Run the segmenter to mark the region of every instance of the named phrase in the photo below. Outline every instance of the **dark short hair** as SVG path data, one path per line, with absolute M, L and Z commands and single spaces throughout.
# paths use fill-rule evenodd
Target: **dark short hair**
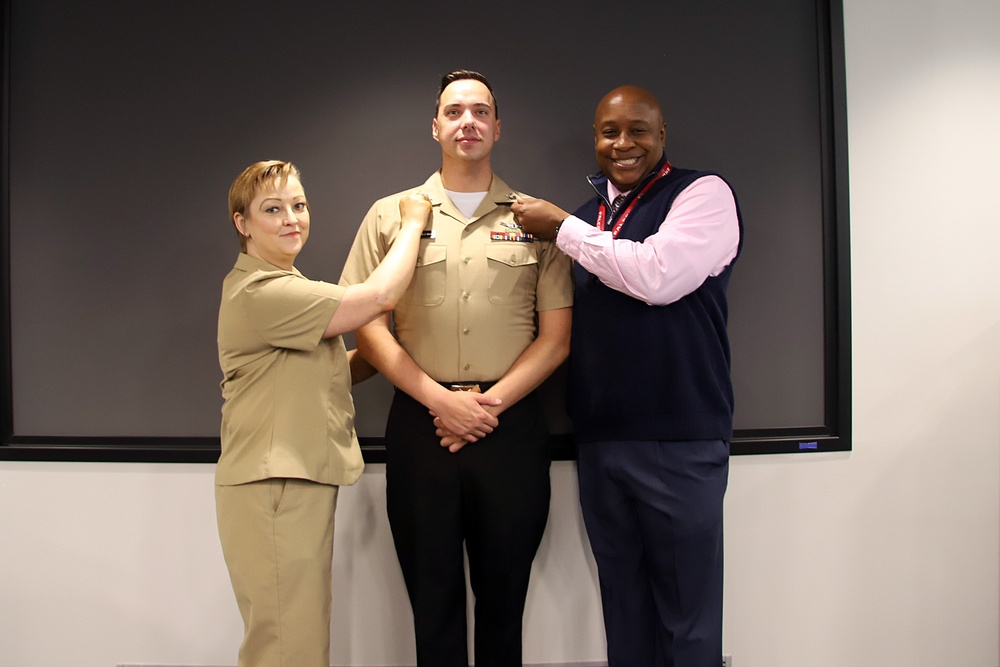
M 436 117 L 439 111 L 440 101 L 441 95 L 447 86 L 456 81 L 470 79 L 478 81 L 484 84 L 488 90 L 492 98 L 495 117 L 499 120 L 498 106 L 496 96 L 491 85 L 484 75 L 478 72 L 471 70 L 460 69 L 450 72 L 442 77 L 439 89 L 435 102 L 434 116 Z

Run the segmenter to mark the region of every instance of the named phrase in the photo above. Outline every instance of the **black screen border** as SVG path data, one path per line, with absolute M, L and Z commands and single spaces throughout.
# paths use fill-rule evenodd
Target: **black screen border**
M 824 314 L 824 400 L 825 424 L 773 429 L 737 429 L 730 450 L 735 455 L 848 451 L 852 450 L 850 264 L 847 111 L 843 13 L 842 0 L 816 0 L 817 14 L 820 144 L 823 200 Z M 220 438 L 168 437 L 56 437 L 20 436 L 14 432 L 11 329 L 9 126 L 10 21 L 11 1 L 3 0 L 2 119 L 0 129 L 0 269 L 0 460 L 27 461 L 131 462 L 172 463 L 215 463 L 220 453 Z M 385 438 L 360 437 L 364 459 L 370 463 L 385 463 Z M 571 435 L 554 435 L 551 442 L 552 460 L 571 460 L 576 457 Z

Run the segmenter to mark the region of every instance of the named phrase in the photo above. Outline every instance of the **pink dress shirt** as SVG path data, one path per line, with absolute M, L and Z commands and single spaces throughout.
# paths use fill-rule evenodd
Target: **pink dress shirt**
M 571 215 L 561 224 L 556 243 L 561 250 L 609 287 L 652 305 L 667 305 L 693 292 L 709 277 L 720 274 L 736 256 L 739 239 L 739 228 L 734 197 L 728 185 L 719 177 L 710 175 L 698 179 L 678 194 L 665 219 L 654 234 L 640 242 L 624 239 L 613 239 L 612 234 Z M 608 181 L 608 200 L 612 201 L 620 192 Z

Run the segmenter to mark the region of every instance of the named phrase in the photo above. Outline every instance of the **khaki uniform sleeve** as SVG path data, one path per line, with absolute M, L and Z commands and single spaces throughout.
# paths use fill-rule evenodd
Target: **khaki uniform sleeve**
M 301 276 L 285 275 L 257 281 L 247 286 L 244 296 L 244 309 L 247 320 L 263 341 L 274 347 L 311 351 L 317 348 L 325 329 L 340 303 L 346 288 L 336 284 L 309 280 Z
M 356 285 L 364 282 L 384 258 L 393 239 L 384 237 L 383 230 L 388 229 L 399 230 L 399 219 L 398 208 L 394 219 L 388 219 L 388 199 L 383 199 L 374 203 L 364 218 L 358 230 L 339 282 L 343 285 Z
M 540 253 L 539 260 L 539 273 L 536 291 L 536 311 L 554 310 L 572 306 L 573 302 L 572 265 L 570 258 L 558 249 L 553 241 L 545 241 Z

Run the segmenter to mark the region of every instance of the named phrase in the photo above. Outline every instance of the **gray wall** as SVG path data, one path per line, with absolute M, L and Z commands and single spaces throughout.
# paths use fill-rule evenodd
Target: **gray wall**
M 735 6 L 725 1 L 618 3 L 611 18 L 606 2 L 518 3 L 462 7 L 372 3 L 291 2 L 280 4 L 227 1 L 201 4 L 195 12 L 182 3 L 103 0 L 76 5 L 50 0 L 12 1 L 10 206 L 14 433 L 25 436 L 215 436 L 220 402 L 214 331 L 220 283 L 238 251 L 226 210 L 227 187 L 244 166 L 258 159 L 288 159 L 300 166 L 313 210 L 313 232 L 297 266 L 312 278 L 336 281 L 360 218 L 374 199 L 422 181 L 439 166 L 440 152 L 429 133 L 439 75 L 458 66 L 479 69 L 490 77 L 497 91 L 503 130 L 494 166 L 513 186 L 573 208 L 590 195 L 583 176 L 594 171 L 591 128 L 594 105 L 604 92 L 626 82 L 646 86 L 660 96 L 668 125 L 667 155 L 675 165 L 717 170 L 733 182 L 746 219 L 746 249 L 732 283 L 731 327 L 739 429 L 824 424 L 821 143 L 815 8 L 812 2 L 777 0 Z M 359 434 L 380 436 L 390 389 L 381 378 L 358 389 Z

